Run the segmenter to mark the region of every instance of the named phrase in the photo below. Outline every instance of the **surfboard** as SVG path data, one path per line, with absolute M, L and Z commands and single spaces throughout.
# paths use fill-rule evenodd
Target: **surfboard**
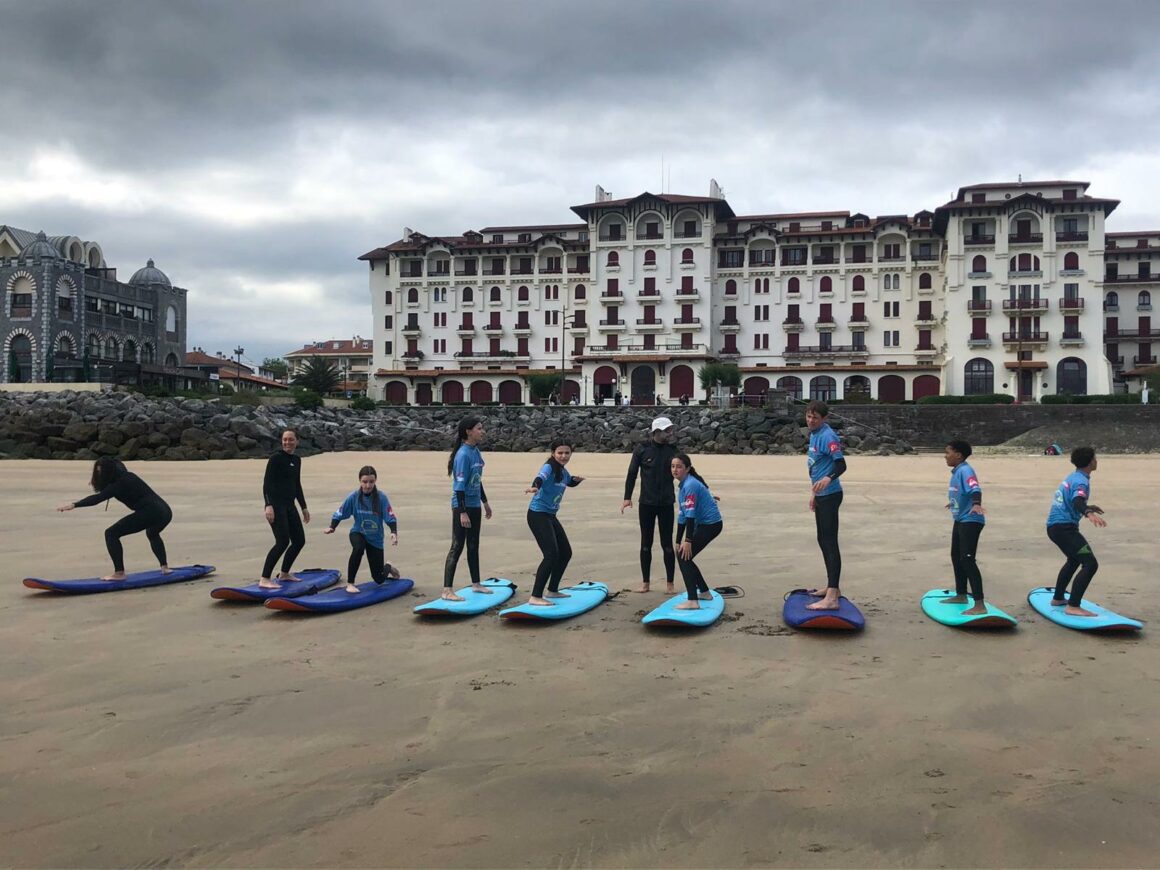
M 509 600 L 517 587 L 512 581 L 500 578 L 489 578 L 481 582 L 483 586 L 493 590 L 492 594 L 480 593 L 473 590 L 470 585 L 456 591 L 464 600 L 459 602 L 437 599 L 414 607 L 414 613 L 422 616 L 443 617 L 471 616 L 480 614 Z
M 211 597 L 218 600 L 259 603 L 272 598 L 293 598 L 316 593 L 331 586 L 341 578 L 341 572 L 336 569 L 325 569 L 314 568 L 293 572 L 296 581 L 279 581 L 279 587 L 269 589 L 261 587 L 257 583 L 239 587 L 226 586 L 214 588 L 210 593 Z
M 863 629 L 865 625 L 864 617 L 858 608 L 844 596 L 840 598 L 838 610 L 816 611 L 807 609 L 807 605 L 820 600 L 803 589 L 796 589 L 787 594 L 783 608 L 783 619 L 788 626 L 801 629 L 842 630 L 854 631 Z
M 943 604 L 943 600 L 956 595 L 955 590 L 941 589 L 933 589 L 926 593 L 921 600 L 921 606 L 924 613 L 935 621 L 948 626 L 964 628 L 1014 628 L 1018 621 L 1002 610 L 985 601 L 987 613 L 976 615 L 966 615 L 965 611 L 971 609 L 974 605 L 973 601 L 961 604 Z
M 414 584 L 413 580 L 405 579 L 389 580 L 380 585 L 370 581 L 358 585 L 359 593 L 348 593 L 343 586 L 310 595 L 294 598 L 277 597 L 265 600 L 265 607 L 275 610 L 319 614 L 325 614 L 349 611 L 381 603 L 398 597 L 410 591 Z
M 642 625 L 657 627 L 688 627 L 701 628 L 709 626 L 718 620 L 725 610 L 724 598 L 717 591 L 711 591 L 712 600 L 699 602 L 699 609 L 685 610 L 679 609 L 678 605 L 687 601 L 687 595 L 674 595 L 655 608 L 642 619 Z
M 74 594 L 87 594 L 111 592 L 165 585 L 197 579 L 212 574 L 215 570 L 214 566 L 206 565 L 175 566 L 168 574 L 162 574 L 160 570 L 129 573 L 124 580 L 104 581 L 98 577 L 67 580 L 51 580 L 39 578 L 24 578 L 23 586 L 32 589 Z
M 1050 602 L 1054 595 L 1054 587 L 1037 587 L 1028 594 L 1028 601 L 1037 612 L 1056 624 L 1077 630 L 1100 631 L 1134 631 L 1143 629 L 1143 623 L 1137 620 L 1122 616 L 1084 598 L 1081 605 L 1084 609 L 1097 613 L 1095 617 L 1068 616 L 1065 612 L 1064 607 L 1052 606 Z
M 608 596 L 608 586 L 603 583 L 586 581 L 575 585 L 563 588 L 559 591 L 569 594 L 570 598 L 552 599 L 555 603 L 550 606 L 540 606 L 525 604 L 503 610 L 499 615 L 502 619 L 519 620 L 533 620 L 552 621 L 570 618 L 593 609 L 604 601 Z

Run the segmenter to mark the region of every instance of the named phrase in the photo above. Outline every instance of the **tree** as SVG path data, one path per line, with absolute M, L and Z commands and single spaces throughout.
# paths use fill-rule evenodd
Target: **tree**
M 272 373 L 275 379 L 286 381 L 289 371 L 288 364 L 282 359 L 278 358 L 265 358 L 260 367 Z
M 555 374 L 535 374 L 528 376 L 528 382 L 531 395 L 535 398 L 542 399 L 546 399 L 559 390 L 561 382 L 560 376 Z
M 1149 403 L 1155 403 L 1160 402 L 1160 366 L 1151 368 L 1146 377 L 1145 382 L 1149 390 Z
M 741 374 L 737 365 L 732 363 L 710 363 L 701 368 L 699 375 L 699 381 L 701 386 L 706 392 L 708 398 L 711 394 L 712 389 L 717 385 L 725 387 L 738 387 L 741 383 Z
M 331 363 L 318 356 L 311 356 L 293 378 L 292 384 L 315 393 L 321 396 L 336 391 L 341 381 L 341 375 L 338 369 Z

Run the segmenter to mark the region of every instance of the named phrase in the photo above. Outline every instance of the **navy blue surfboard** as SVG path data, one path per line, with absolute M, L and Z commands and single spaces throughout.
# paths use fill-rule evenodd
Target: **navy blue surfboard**
M 192 565 L 172 568 L 168 574 L 164 574 L 158 569 L 150 571 L 129 573 L 124 580 L 106 581 L 98 577 L 67 580 L 51 580 L 39 578 L 25 578 L 22 583 L 26 588 L 72 594 L 87 594 L 111 592 L 165 585 L 197 579 L 212 574 L 215 570 L 214 566 L 206 565 Z
M 294 572 L 295 581 L 279 581 L 279 588 L 263 588 L 257 583 L 239 587 L 231 586 L 218 587 L 209 592 L 212 598 L 219 600 L 259 603 L 272 598 L 294 598 L 314 594 L 335 584 L 341 578 L 341 572 L 336 569 L 325 569 L 313 568 Z
M 864 617 L 858 608 L 844 596 L 839 599 L 839 609 L 818 611 L 808 609 L 807 605 L 817 602 L 820 598 L 810 595 L 807 590 L 797 589 L 787 594 L 783 609 L 783 617 L 786 624 L 792 628 L 808 629 L 858 631 L 865 627 Z
M 409 592 L 414 586 L 414 580 L 405 579 L 389 580 L 382 584 L 376 584 L 372 580 L 358 585 L 359 593 L 349 593 L 343 585 L 330 590 L 296 598 L 272 598 L 265 601 L 265 605 L 268 609 L 304 613 L 325 614 L 349 611 L 381 603 L 396 598 Z

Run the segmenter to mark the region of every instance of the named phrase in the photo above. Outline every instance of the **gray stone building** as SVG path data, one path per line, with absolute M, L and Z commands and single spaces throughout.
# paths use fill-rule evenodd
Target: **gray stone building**
M 0 383 L 95 381 L 163 385 L 173 389 L 185 386 L 189 376 L 182 369 L 186 344 L 186 290 L 175 286 L 151 260 L 125 283 L 117 279 L 116 269 L 109 266 L 99 245 L 73 236 L 48 236 L 0 224 L 0 288 L 3 292 L 0 310 Z

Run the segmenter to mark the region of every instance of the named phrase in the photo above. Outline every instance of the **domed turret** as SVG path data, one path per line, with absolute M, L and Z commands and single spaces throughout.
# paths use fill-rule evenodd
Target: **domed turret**
M 160 285 L 171 289 L 171 282 L 164 272 L 154 266 L 154 261 L 149 259 L 146 266 L 136 271 L 129 280 L 129 284 L 146 286 L 153 285 Z
M 21 251 L 20 260 L 25 261 L 51 259 L 61 259 L 60 252 L 48 241 L 44 231 L 39 231 L 36 239 Z

